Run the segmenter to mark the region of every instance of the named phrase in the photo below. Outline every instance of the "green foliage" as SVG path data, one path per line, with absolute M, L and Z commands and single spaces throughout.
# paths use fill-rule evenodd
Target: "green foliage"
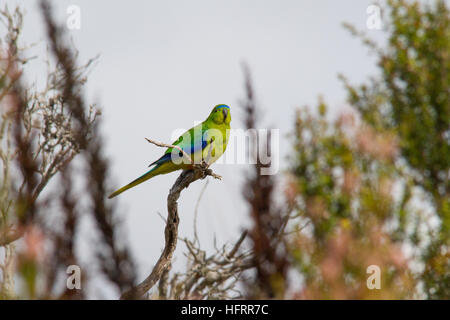
M 297 209 L 310 224 L 311 235 L 303 234 L 296 253 L 308 289 L 314 288 L 315 296 L 334 292 L 336 281 L 315 280 L 315 276 L 332 248 L 332 239 L 339 239 L 348 230 L 349 243 L 346 247 L 355 250 L 372 250 L 372 257 L 378 256 L 383 249 L 387 252 L 400 245 L 410 245 L 413 253 L 411 258 L 423 269 L 414 273 L 414 285 L 417 295 L 429 298 L 450 298 L 450 59 L 450 11 L 443 1 L 437 1 L 432 5 L 422 5 L 415 1 L 388 0 L 385 12 L 389 17 L 387 25 L 388 41 L 385 48 L 380 49 L 366 37 L 348 26 L 351 31 L 361 37 L 377 53 L 380 76 L 367 84 L 352 86 L 344 79 L 350 102 L 357 111 L 356 116 L 348 113 L 332 124 L 325 119 L 323 101 L 318 106 L 319 116 L 314 117 L 307 113 L 300 113 L 297 118 L 295 156 L 292 163 L 293 185 Z M 386 272 L 402 280 L 400 285 L 390 285 L 395 297 L 404 297 L 412 282 L 410 269 L 393 258 L 374 264 L 384 265 Z M 348 254 L 333 262 L 341 267 L 344 279 L 357 279 L 361 274 L 361 266 L 348 259 Z M 365 245 L 378 243 L 382 237 L 385 248 Z M 359 291 L 356 296 L 348 293 L 347 297 L 368 297 Z M 304 243 L 312 242 L 313 249 L 305 250 Z M 326 274 L 318 272 L 321 278 L 326 278 Z M 356 259 L 361 264 L 366 260 Z
M 405 182 L 401 186 L 401 196 L 397 198 L 393 195 L 394 183 L 402 178 L 396 170 L 395 159 L 397 152 L 397 142 L 394 135 L 389 131 L 377 131 L 371 126 L 359 122 L 354 113 L 345 114 L 331 124 L 326 118 L 325 105 L 322 101 L 318 106 L 319 116 L 314 116 L 305 110 L 297 114 L 296 131 L 295 156 L 292 160 L 292 179 L 289 194 L 295 194 L 291 199 L 292 205 L 302 218 L 303 231 L 294 238 L 292 245 L 295 259 L 306 285 L 301 297 L 312 298 L 348 298 L 352 299 L 371 298 L 401 298 L 410 297 L 411 276 L 406 267 L 405 260 L 398 254 L 400 247 L 396 240 L 402 237 L 404 230 L 401 212 L 406 212 L 407 201 L 402 200 L 409 195 L 409 187 Z M 382 279 L 386 280 L 384 286 L 389 288 L 384 291 L 369 291 L 365 286 L 367 276 L 366 269 L 371 264 L 379 265 L 383 272 Z M 389 232 L 385 230 L 392 225 L 398 226 Z M 403 283 L 398 288 L 392 285 L 398 282 Z

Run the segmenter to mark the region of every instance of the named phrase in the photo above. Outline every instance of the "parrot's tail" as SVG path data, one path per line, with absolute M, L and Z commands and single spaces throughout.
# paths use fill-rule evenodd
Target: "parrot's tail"
M 156 166 L 146 173 L 123 187 L 115 191 L 111 194 L 110 194 L 108 198 L 110 199 L 133 187 L 134 187 L 151 178 L 159 174 L 161 174 L 155 170 L 160 166 Z

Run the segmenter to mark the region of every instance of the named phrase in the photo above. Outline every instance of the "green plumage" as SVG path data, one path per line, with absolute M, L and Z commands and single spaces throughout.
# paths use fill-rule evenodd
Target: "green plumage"
M 225 151 L 228 143 L 230 124 L 231 119 L 230 108 L 226 105 L 216 105 L 213 109 L 207 119 L 200 124 L 188 130 L 175 141 L 172 145 L 179 147 L 190 156 L 194 163 L 200 163 L 204 160 L 211 164 L 217 160 Z M 143 175 L 121 188 L 111 194 L 108 198 L 112 198 L 129 189 L 136 186 L 149 179 L 155 176 L 172 172 L 178 170 L 183 169 L 183 170 L 192 168 L 192 164 L 184 158 L 182 154 L 178 149 L 168 148 L 162 157 L 152 163 L 153 168 Z

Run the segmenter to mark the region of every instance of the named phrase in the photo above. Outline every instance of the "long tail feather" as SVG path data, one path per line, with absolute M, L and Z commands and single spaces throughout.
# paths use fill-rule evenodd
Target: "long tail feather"
M 133 187 L 134 187 L 151 178 L 159 174 L 160 173 L 155 171 L 160 166 L 156 166 L 146 173 L 128 184 L 121 188 L 115 191 L 111 194 L 110 194 L 108 198 L 110 199 Z

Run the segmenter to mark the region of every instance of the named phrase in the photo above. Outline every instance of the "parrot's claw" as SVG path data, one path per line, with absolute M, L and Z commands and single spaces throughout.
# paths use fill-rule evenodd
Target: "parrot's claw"
M 207 162 L 203 161 L 202 162 L 201 164 L 195 164 L 194 166 L 194 170 L 196 170 L 200 171 L 203 175 L 202 179 L 206 178 L 207 176 L 211 176 L 216 179 L 222 180 L 222 176 L 219 175 L 214 173 L 209 167 L 209 165 Z

